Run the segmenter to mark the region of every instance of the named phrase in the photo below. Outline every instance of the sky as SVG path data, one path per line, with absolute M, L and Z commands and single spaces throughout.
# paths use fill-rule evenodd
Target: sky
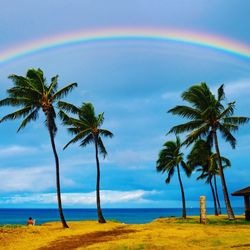
M 181 207 L 181 195 L 176 173 L 168 186 L 165 182 L 166 176 L 156 172 L 156 161 L 160 150 L 165 141 L 174 139 L 174 135 L 166 135 L 171 127 L 185 121 L 166 112 L 171 108 L 182 103 L 180 94 L 195 83 L 206 82 L 214 92 L 221 84 L 225 84 L 226 102 L 236 101 L 236 115 L 250 116 L 249 106 L 250 82 L 250 57 L 235 54 L 209 47 L 181 41 L 152 39 L 119 39 L 93 40 L 56 46 L 47 44 L 47 49 L 28 53 L 34 44 L 51 41 L 51 37 L 65 37 L 65 34 L 93 33 L 97 35 L 111 31 L 115 34 L 124 31 L 149 31 L 160 30 L 164 32 L 177 31 L 187 38 L 193 34 L 198 34 L 198 38 L 216 37 L 224 41 L 230 41 L 248 49 L 250 55 L 250 20 L 249 16 L 250 4 L 249 0 L 172 0 L 129 0 L 125 1 L 109 0 L 40 1 L 26 0 L 9 0 L 0 2 L 0 99 L 6 98 L 6 89 L 11 87 L 12 83 L 7 76 L 11 74 L 24 75 L 29 68 L 42 68 L 49 83 L 51 76 L 59 74 L 59 87 L 77 81 L 78 87 L 65 100 L 80 106 L 82 102 L 93 102 L 97 113 L 104 112 L 105 120 L 103 127 L 113 132 L 114 138 L 104 140 L 109 155 L 101 161 L 101 192 L 102 208 L 170 208 Z M 55 192 L 55 166 L 48 133 L 44 124 L 44 116 L 41 112 L 39 120 L 28 125 L 24 130 L 16 133 L 20 120 L 0 124 L 1 141 L 0 146 L 0 208 L 36 208 L 57 207 Z M 71 138 L 57 118 L 58 131 L 56 141 L 61 167 L 61 183 L 63 206 L 71 208 L 95 208 L 95 191 L 96 169 L 93 144 L 83 149 L 76 144 L 63 151 L 63 147 Z M 237 147 L 233 149 L 219 137 L 221 154 L 231 160 L 233 166 L 225 171 L 229 193 L 245 187 L 249 185 L 250 168 L 249 143 L 250 138 L 249 125 L 245 125 L 236 133 Z M 199 207 L 199 195 L 206 195 L 208 206 L 212 206 L 211 192 L 208 185 L 200 181 L 196 181 L 197 173 L 188 178 L 181 172 L 188 207 Z M 243 206 L 243 198 L 231 197 L 233 207 Z M 6 107 L 0 109 L 0 118 L 14 109 Z M 222 191 L 220 187 L 219 194 L 224 207 Z M 191 148 L 184 148 L 183 152 L 187 155 Z M 19 48 L 26 48 L 22 56 Z

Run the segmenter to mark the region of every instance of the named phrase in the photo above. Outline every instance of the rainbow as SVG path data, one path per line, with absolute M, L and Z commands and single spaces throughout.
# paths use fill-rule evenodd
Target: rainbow
M 204 47 L 224 52 L 235 56 L 239 56 L 243 58 L 250 59 L 250 46 L 227 38 L 201 33 L 197 33 L 188 31 L 164 29 L 163 30 L 155 29 L 136 29 L 130 28 L 128 29 L 122 28 L 120 29 L 97 30 L 87 31 L 80 31 L 69 33 L 61 34 L 32 41 L 12 48 L 8 48 L 0 53 L 0 65 L 28 56 L 50 50 L 57 48 L 61 48 L 69 46 L 73 46 L 79 44 L 99 42 L 110 41 L 122 41 L 126 40 L 143 41 L 170 42 L 170 41 L 175 42 Z

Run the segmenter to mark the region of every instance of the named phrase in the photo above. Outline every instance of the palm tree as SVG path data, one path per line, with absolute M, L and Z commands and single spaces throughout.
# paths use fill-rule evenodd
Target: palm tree
M 7 90 L 8 96 L 7 98 L 0 101 L 0 106 L 20 106 L 21 108 L 16 111 L 5 116 L 0 120 L 0 122 L 17 119 L 18 118 L 23 118 L 22 122 L 18 130 L 19 131 L 25 127 L 29 122 L 37 120 L 39 113 L 39 111 L 41 108 L 46 118 L 46 125 L 48 129 L 56 166 L 56 181 L 58 205 L 59 212 L 62 224 L 64 228 L 69 228 L 65 220 L 62 209 L 60 186 L 59 169 L 59 159 L 57 153 L 54 139 L 56 134 L 57 128 L 55 121 L 56 115 L 54 104 L 58 102 L 62 98 L 68 94 L 73 88 L 77 86 L 77 83 L 72 83 L 58 90 L 58 75 L 51 78 L 51 83 L 48 85 L 41 69 L 29 69 L 27 72 L 25 77 L 16 75 L 10 75 L 9 77 L 12 81 L 14 85 L 13 87 Z
M 101 208 L 100 199 L 100 167 L 98 155 L 99 153 L 103 155 L 104 159 L 107 154 L 105 147 L 102 140 L 102 137 L 108 137 L 112 138 L 113 134 L 109 131 L 101 128 L 104 121 L 104 113 L 102 113 L 97 116 L 95 115 L 94 106 L 90 103 L 83 103 L 81 107 L 77 107 L 72 104 L 64 102 L 59 102 L 58 104 L 61 109 L 60 114 L 63 121 L 63 124 L 69 126 L 68 131 L 75 137 L 67 143 L 64 148 L 65 149 L 72 143 L 80 142 L 80 146 L 84 147 L 91 143 L 94 143 L 95 149 L 95 154 L 97 169 L 96 192 L 96 199 L 97 205 L 98 219 L 99 223 L 104 223 L 106 222 L 103 216 Z M 63 111 L 69 112 L 78 116 L 77 118 L 70 117 Z
M 219 214 L 223 213 L 221 211 L 221 207 L 219 198 L 218 194 L 217 179 L 217 175 L 219 175 L 219 170 L 217 167 L 216 173 L 213 178 L 214 182 L 214 186 L 215 190 L 216 199 L 218 206 L 218 212 Z
M 174 174 L 176 168 L 177 170 L 178 178 L 180 186 L 182 197 L 182 207 L 183 205 L 182 213 L 182 217 L 186 219 L 186 212 L 185 195 L 180 173 L 180 164 L 188 177 L 191 175 L 191 170 L 184 161 L 183 157 L 183 153 L 180 151 L 181 147 L 180 137 L 176 137 L 176 141 L 168 141 L 163 145 L 163 149 L 160 151 L 158 159 L 156 168 L 158 172 L 162 172 L 163 173 L 167 172 L 167 177 L 165 181 L 167 184 L 170 183 L 172 177 Z
M 190 166 L 192 170 L 196 169 L 196 171 L 201 172 L 200 176 L 197 177 L 197 180 L 205 179 L 205 183 L 209 184 L 211 189 L 212 195 L 214 202 L 215 215 L 221 214 L 221 210 L 217 191 L 217 185 L 215 186 L 216 188 L 216 193 L 214 187 L 212 183 L 213 178 L 215 182 L 216 185 L 216 176 L 218 173 L 217 155 L 212 152 L 211 150 L 211 146 L 204 140 L 200 139 L 200 140 L 196 141 L 191 151 L 187 157 L 188 161 L 188 165 Z M 224 163 L 223 168 L 231 165 L 230 161 L 226 158 L 225 157 L 221 157 L 222 162 Z
M 230 202 L 222 165 L 217 134 L 219 131 L 224 139 L 231 144 L 234 149 L 236 145 L 236 140 L 232 134 L 234 132 L 238 130 L 239 126 L 245 124 L 249 121 L 249 117 L 239 117 L 233 116 L 235 107 L 235 102 L 228 103 L 225 107 L 222 102 L 225 98 L 224 85 L 220 86 L 217 91 L 217 96 L 213 95 L 206 83 L 201 83 L 201 84 L 192 86 L 182 94 L 182 99 L 192 105 L 190 106 L 177 106 L 169 110 L 170 113 L 181 116 L 190 120 L 190 121 L 180 125 L 174 126 L 169 132 L 169 133 L 173 132 L 177 134 L 185 132 L 189 132 L 184 143 L 188 145 L 201 138 L 206 138 L 211 145 L 214 143 L 218 160 L 219 173 L 221 178 L 222 187 L 229 220 L 230 219 L 235 219 L 234 214 Z

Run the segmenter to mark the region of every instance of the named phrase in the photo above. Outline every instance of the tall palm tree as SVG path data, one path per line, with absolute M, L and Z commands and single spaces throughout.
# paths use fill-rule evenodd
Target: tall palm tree
M 216 173 L 213 178 L 214 182 L 214 186 L 215 190 L 216 199 L 218 206 L 218 212 L 219 214 L 223 213 L 221 211 L 221 207 L 218 193 L 217 180 L 217 175 L 219 175 L 219 168 L 218 170 L 217 168 Z
M 77 86 L 77 83 L 72 83 L 58 90 L 58 75 L 51 78 L 51 83 L 49 84 L 47 83 L 45 78 L 41 69 L 29 69 L 27 72 L 25 77 L 16 75 L 10 75 L 9 77 L 12 81 L 14 85 L 13 87 L 7 90 L 8 96 L 7 98 L 0 101 L 0 106 L 19 106 L 20 109 L 3 117 L 0 121 L 1 122 L 9 120 L 13 120 L 19 118 L 23 118 L 22 122 L 18 130 L 19 131 L 25 127 L 29 122 L 37 120 L 39 114 L 39 110 L 42 109 L 46 119 L 46 125 L 48 129 L 56 166 L 56 182 L 58 205 L 59 212 L 62 224 L 64 228 L 69 228 L 65 220 L 62 209 L 60 186 L 59 161 L 56 149 L 55 142 L 55 137 L 57 129 L 56 122 L 55 124 L 56 114 L 54 104 L 67 95 L 73 88 Z
M 191 175 L 191 170 L 184 161 L 183 154 L 180 150 L 181 149 L 181 145 L 180 138 L 176 136 L 176 141 L 168 141 L 163 145 L 163 149 L 160 151 L 158 159 L 156 168 L 158 172 L 162 172 L 163 173 L 167 172 L 167 177 L 165 181 L 167 184 L 170 183 L 172 177 L 174 174 L 176 168 L 177 170 L 178 178 L 180 186 L 182 198 L 182 217 L 186 219 L 186 212 L 185 195 L 180 173 L 180 164 L 188 177 Z
M 64 102 L 59 102 L 58 104 L 61 109 L 60 114 L 64 125 L 69 126 L 68 131 L 75 136 L 65 145 L 64 149 L 68 147 L 72 143 L 80 142 L 80 146 L 84 147 L 91 143 L 93 143 L 95 147 L 95 154 L 97 169 L 96 192 L 96 199 L 97 205 L 98 219 L 99 223 L 104 223 L 106 222 L 103 216 L 101 208 L 100 197 L 100 167 L 98 155 L 99 153 L 103 155 L 104 158 L 107 154 L 107 152 L 103 143 L 102 137 L 108 137 L 112 138 L 113 134 L 109 131 L 101 128 L 104 121 L 104 112 L 96 116 L 93 105 L 90 103 L 83 103 L 81 107 L 77 107 L 72 104 Z M 77 118 L 70 117 L 63 111 L 69 112 L 78 116 Z
M 231 206 L 221 160 L 218 139 L 217 133 L 220 132 L 223 138 L 230 143 L 234 149 L 236 145 L 236 140 L 232 134 L 234 132 L 238 130 L 239 126 L 245 124 L 249 121 L 248 117 L 233 116 L 235 107 L 235 102 L 228 103 L 225 107 L 222 102 L 225 98 L 224 85 L 220 86 L 217 91 L 217 96 L 213 95 L 206 83 L 201 83 L 201 84 L 192 86 L 182 94 L 182 99 L 187 102 L 192 106 L 177 106 L 169 110 L 170 113 L 181 116 L 190 120 L 190 121 L 180 125 L 174 126 L 169 132 L 169 133 L 173 132 L 177 134 L 185 132 L 189 132 L 184 143 L 189 145 L 200 138 L 208 138 L 208 142 L 215 145 L 216 152 L 218 159 L 218 164 L 224 197 L 225 202 L 229 219 L 235 219 L 234 214 Z
M 214 202 L 215 215 L 217 215 L 221 213 L 220 203 L 219 202 L 217 190 L 217 185 L 215 186 L 216 188 L 216 193 L 214 187 L 212 183 L 213 178 L 215 182 L 216 185 L 216 176 L 218 173 L 217 155 L 212 152 L 211 147 L 205 140 L 199 139 L 201 140 L 196 141 L 191 151 L 187 157 L 188 161 L 188 165 L 190 166 L 192 170 L 196 169 L 196 171 L 201 172 L 200 176 L 197 177 L 197 180 L 205 179 L 205 183 L 209 184 L 211 189 L 212 195 Z M 230 161 L 226 158 L 225 157 L 221 157 L 221 159 L 223 163 L 223 168 L 231 165 Z
M 202 172 L 201 173 L 197 178 L 197 180 L 204 180 L 205 178 L 205 183 L 210 185 L 211 190 L 214 203 L 214 213 L 217 217 L 219 214 L 217 204 L 216 195 L 215 197 L 215 192 L 212 182 L 213 175 L 210 170 L 211 169 L 206 169 L 203 167 L 201 167 L 197 169 L 198 172 Z

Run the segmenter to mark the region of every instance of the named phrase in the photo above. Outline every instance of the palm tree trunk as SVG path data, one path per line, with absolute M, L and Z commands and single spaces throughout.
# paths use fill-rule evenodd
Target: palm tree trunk
M 214 130 L 213 133 L 214 137 L 215 145 L 218 161 L 219 171 L 221 179 L 222 186 L 224 197 L 225 202 L 228 216 L 229 219 L 231 220 L 235 219 L 232 207 L 231 206 L 229 197 L 227 188 L 225 179 L 222 165 L 219 148 L 218 144 L 218 140 L 216 130 Z
M 214 204 L 214 213 L 217 217 L 218 216 L 218 212 L 216 200 L 214 188 L 212 184 L 212 182 L 210 178 L 209 183 L 211 188 Z
M 185 196 L 183 186 L 181 179 L 179 165 L 177 165 L 178 177 L 180 185 L 182 196 L 182 205 L 183 207 L 182 212 L 182 216 L 185 220 L 186 218 L 186 211 Z
M 96 138 L 95 139 L 95 152 L 96 158 L 97 170 L 97 174 L 96 191 L 96 198 L 97 206 L 98 218 L 98 222 L 101 223 L 106 223 L 106 222 L 102 214 L 101 206 L 100 201 L 100 168 L 98 154 L 98 144 L 97 146 L 98 141 L 98 137 Z
M 217 202 L 218 206 L 218 214 L 221 214 L 221 208 L 219 199 L 217 186 L 216 175 L 214 175 L 214 185 L 216 197 Z
M 61 199 L 60 182 L 59 164 L 59 159 L 57 153 L 55 144 L 54 140 L 54 136 L 52 131 L 50 117 L 49 113 L 48 111 L 46 115 L 47 117 L 47 123 L 50 136 L 51 143 L 55 159 L 56 167 L 56 181 L 57 193 L 58 207 L 60 218 L 64 229 L 65 228 L 69 228 L 69 226 L 67 224 L 63 214 Z

